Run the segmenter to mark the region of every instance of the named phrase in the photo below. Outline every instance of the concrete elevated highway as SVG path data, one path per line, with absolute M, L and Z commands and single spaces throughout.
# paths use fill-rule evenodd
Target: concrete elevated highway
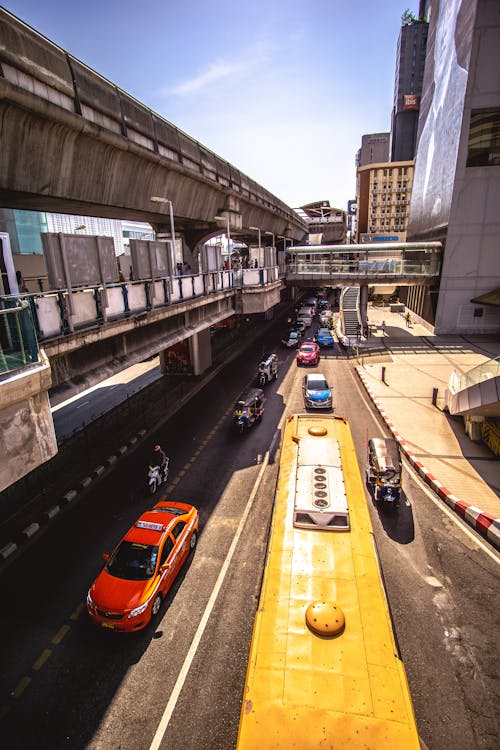
M 0 166 L 0 206 L 10 208 L 69 213 L 150 222 L 157 232 L 170 232 L 169 201 L 173 209 L 177 231 L 194 255 L 199 245 L 227 228 L 232 237 L 256 238 L 256 227 L 265 237 L 278 236 L 294 241 L 301 241 L 307 232 L 306 222 L 291 208 L 245 174 L 136 100 L 4 9 L 0 9 L 0 124 L 2 132 L 2 158 Z M 165 202 L 153 202 L 151 197 L 165 197 Z

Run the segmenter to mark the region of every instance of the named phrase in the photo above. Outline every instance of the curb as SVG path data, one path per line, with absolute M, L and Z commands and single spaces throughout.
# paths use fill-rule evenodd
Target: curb
M 403 437 L 399 434 L 370 387 L 368 380 L 361 367 L 357 366 L 355 369 L 367 393 L 388 427 L 394 438 L 398 443 L 402 451 L 416 471 L 439 497 L 470 526 L 498 549 L 500 549 L 500 518 L 495 518 L 477 507 L 466 503 L 455 496 L 443 485 L 436 478 L 416 457 L 409 448 Z

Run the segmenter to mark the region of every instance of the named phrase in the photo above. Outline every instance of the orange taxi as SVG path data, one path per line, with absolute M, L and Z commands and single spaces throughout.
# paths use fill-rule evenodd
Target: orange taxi
M 119 631 L 133 632 L 145 627 L 158 612 L 163 600 L 190 553 L 196 547 L 199 521 L 198 510 L 188 503 L 162 501 L 143 514 L 128 531 L 110 556 L 105 556 L 106 564 L 87 593 L 87 610 L 92 620 L 101 627 Z

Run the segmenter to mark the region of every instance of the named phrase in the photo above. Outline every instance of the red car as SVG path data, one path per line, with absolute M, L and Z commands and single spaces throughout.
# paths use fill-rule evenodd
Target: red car
M 317 365 L 319 361 L 320 355 L 319 353 L 320 351 L 318 344 L 314 342 L 304 342 L 300 347 L 297 352 L 297 365 Z
M 87 610 L 91 619 L 101 627 L 119 631 L 133 632 L 145 627 L 158 612 L 163 600 L 190 553 L 196 547 L 199 519 L 198 512 L 194 506 L 186 503 L 163 501 L 144 513 L 128 531 L 110 556 L 105 556 L 106 564 L 89 590 L 87 597 Z

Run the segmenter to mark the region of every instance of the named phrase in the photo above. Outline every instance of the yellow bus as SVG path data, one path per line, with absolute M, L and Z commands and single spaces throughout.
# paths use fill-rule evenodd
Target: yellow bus
M 241 711 L 237 750 L 277 748 L 304 750 L 333 749 L 409 750 L 420 747 L 406 673 L 397 648 L 375 548 L 373 531 L 349 425 L 344 417 L 333 415 L 300 414 L 289 417 L 284 430 L 275 506 L 260 599 L 255 621 Z

